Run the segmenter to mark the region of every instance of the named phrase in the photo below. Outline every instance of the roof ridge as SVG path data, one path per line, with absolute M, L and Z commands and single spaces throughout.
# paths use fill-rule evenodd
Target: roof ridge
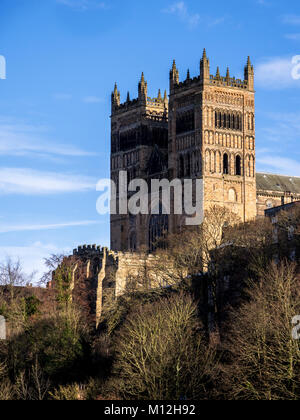
M 268 172 L 260 172 L 256 171 L 256 174 L 267 175 L 279 176 L 291 178 L 299 178 L 300 180 L 300 176 L 289 175 L 279 174 L 272 173 Z

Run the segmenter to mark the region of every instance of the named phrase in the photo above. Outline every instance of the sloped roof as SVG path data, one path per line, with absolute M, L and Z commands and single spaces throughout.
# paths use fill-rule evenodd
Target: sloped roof
M 279 175 L 274 174 L 262 173 L 256 173 L 257 190 L 265 191 L 286 192 L 290 192 L 296 194 L 300 194 L 300 177 L 296 177 Z

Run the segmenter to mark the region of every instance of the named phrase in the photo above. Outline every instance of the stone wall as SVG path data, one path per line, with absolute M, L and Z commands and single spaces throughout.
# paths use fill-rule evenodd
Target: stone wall
M 73 298 L 82 308 L 87 310 L 92 322 L 98 326 L 106 303 L 106 299 L 111 298 L 114 300 L 122 295 L 129 288 L 136 290 L 140 288 L 151 288 L 163 286 L 163 279 L 160 280 L 155 263 L 156 257 L 152 255 L 140 253 L 126 253 L 110 251 L 106 248 L 97 247 L 95 246 L 81 246 L 73 251 L 73 255 L 65 258 L 62 264 L 70 268 L 72 275 L 71 287 Z M 55 271 L 54 273 L 51 288 L 55 288 Z

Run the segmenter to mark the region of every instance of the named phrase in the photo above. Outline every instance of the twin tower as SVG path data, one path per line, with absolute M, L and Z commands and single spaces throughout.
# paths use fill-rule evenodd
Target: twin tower
M 186 80 L 180 82 L 179 73 L 174 60 L 170 75 L 170 85 L 169 100 L 166 91 L 163 96 L 159 90 L 157 98 L 148 98 L 147 83 L 143 73 L 138 88 L 138 98 L 131 100 L 128 92 L 126 103 L 121 103 L 120 94 L 116 84 L 112 97 L 111 134 L 111 179 L 118 183 L 119 171 L 127 171 L 128 179 L 140 178 L 145 180 L 150 184 L 152 179 L 203 179 L 203 213 L 213 205 L 225 206 L 237 213 L 242 221 L 256 218 L 255 130 L 255 109 L 254 70 L 249 57 L 244 70 L 244 81 L 231 76 L 228 68 L 225 77 L 221 76 L 218 67 L 215 75 L 210 75 L 210 62 L 204 50 L 200 65 L 200 75 L 192 78 L 188 70 Z M 111 249 L 117 251 L 153 250 L 158 239 L 166 232 L 175 233 L 185 225 L 185 215 L 168 214 L 151 215 L 149 210 L 149 215 L 111 215 Z

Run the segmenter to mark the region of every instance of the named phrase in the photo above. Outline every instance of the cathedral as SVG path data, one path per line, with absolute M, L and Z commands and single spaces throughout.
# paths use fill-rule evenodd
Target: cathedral
M 169 96 L 159 90 L 156 98 L 148 97 L 147 83 L 143 73 L 138 86 L 138 97 L 131 100 L 128 92 L 126 102 L 121 103 L 120 94 L 116 84 L 112 96 L 111 127 L 111 179 L 118 185 L 120 171 L 127 171 L 128 181 L 135 179 L 143 179 L 149 184 L 154 179 L 180 180 L 189 179 L 194 180 L 201 179 L 203 183 L 203 213 L 213 205 L 225 206 L 237 214 L 243 222 L 264 215 L 264 210 L 300 199 L 300 178 L 264 173 L 257 173 L 255 166 L 255 106 L 254 69 L 249 57 L 244 68 L 244 80 L 233 78 L 228 69 L 225 77 L 221 75 L 218 67 L 215 76 L 211 74 L 209 61 L 205 49 L 200 64 L 199 75 L 192 78 L 188 70 L 185 80 L 180 81 L 179 71 L 174 60 L 170 73 Z M 111 250 L 121 252 L 144 250 L 152 251 L 155 243 L 165 232 L 174 233 L 179 231 L 184 224 L 185 216 L 173 213 L 166 214 L 160 209 L 159 214 L 111 214 Z

